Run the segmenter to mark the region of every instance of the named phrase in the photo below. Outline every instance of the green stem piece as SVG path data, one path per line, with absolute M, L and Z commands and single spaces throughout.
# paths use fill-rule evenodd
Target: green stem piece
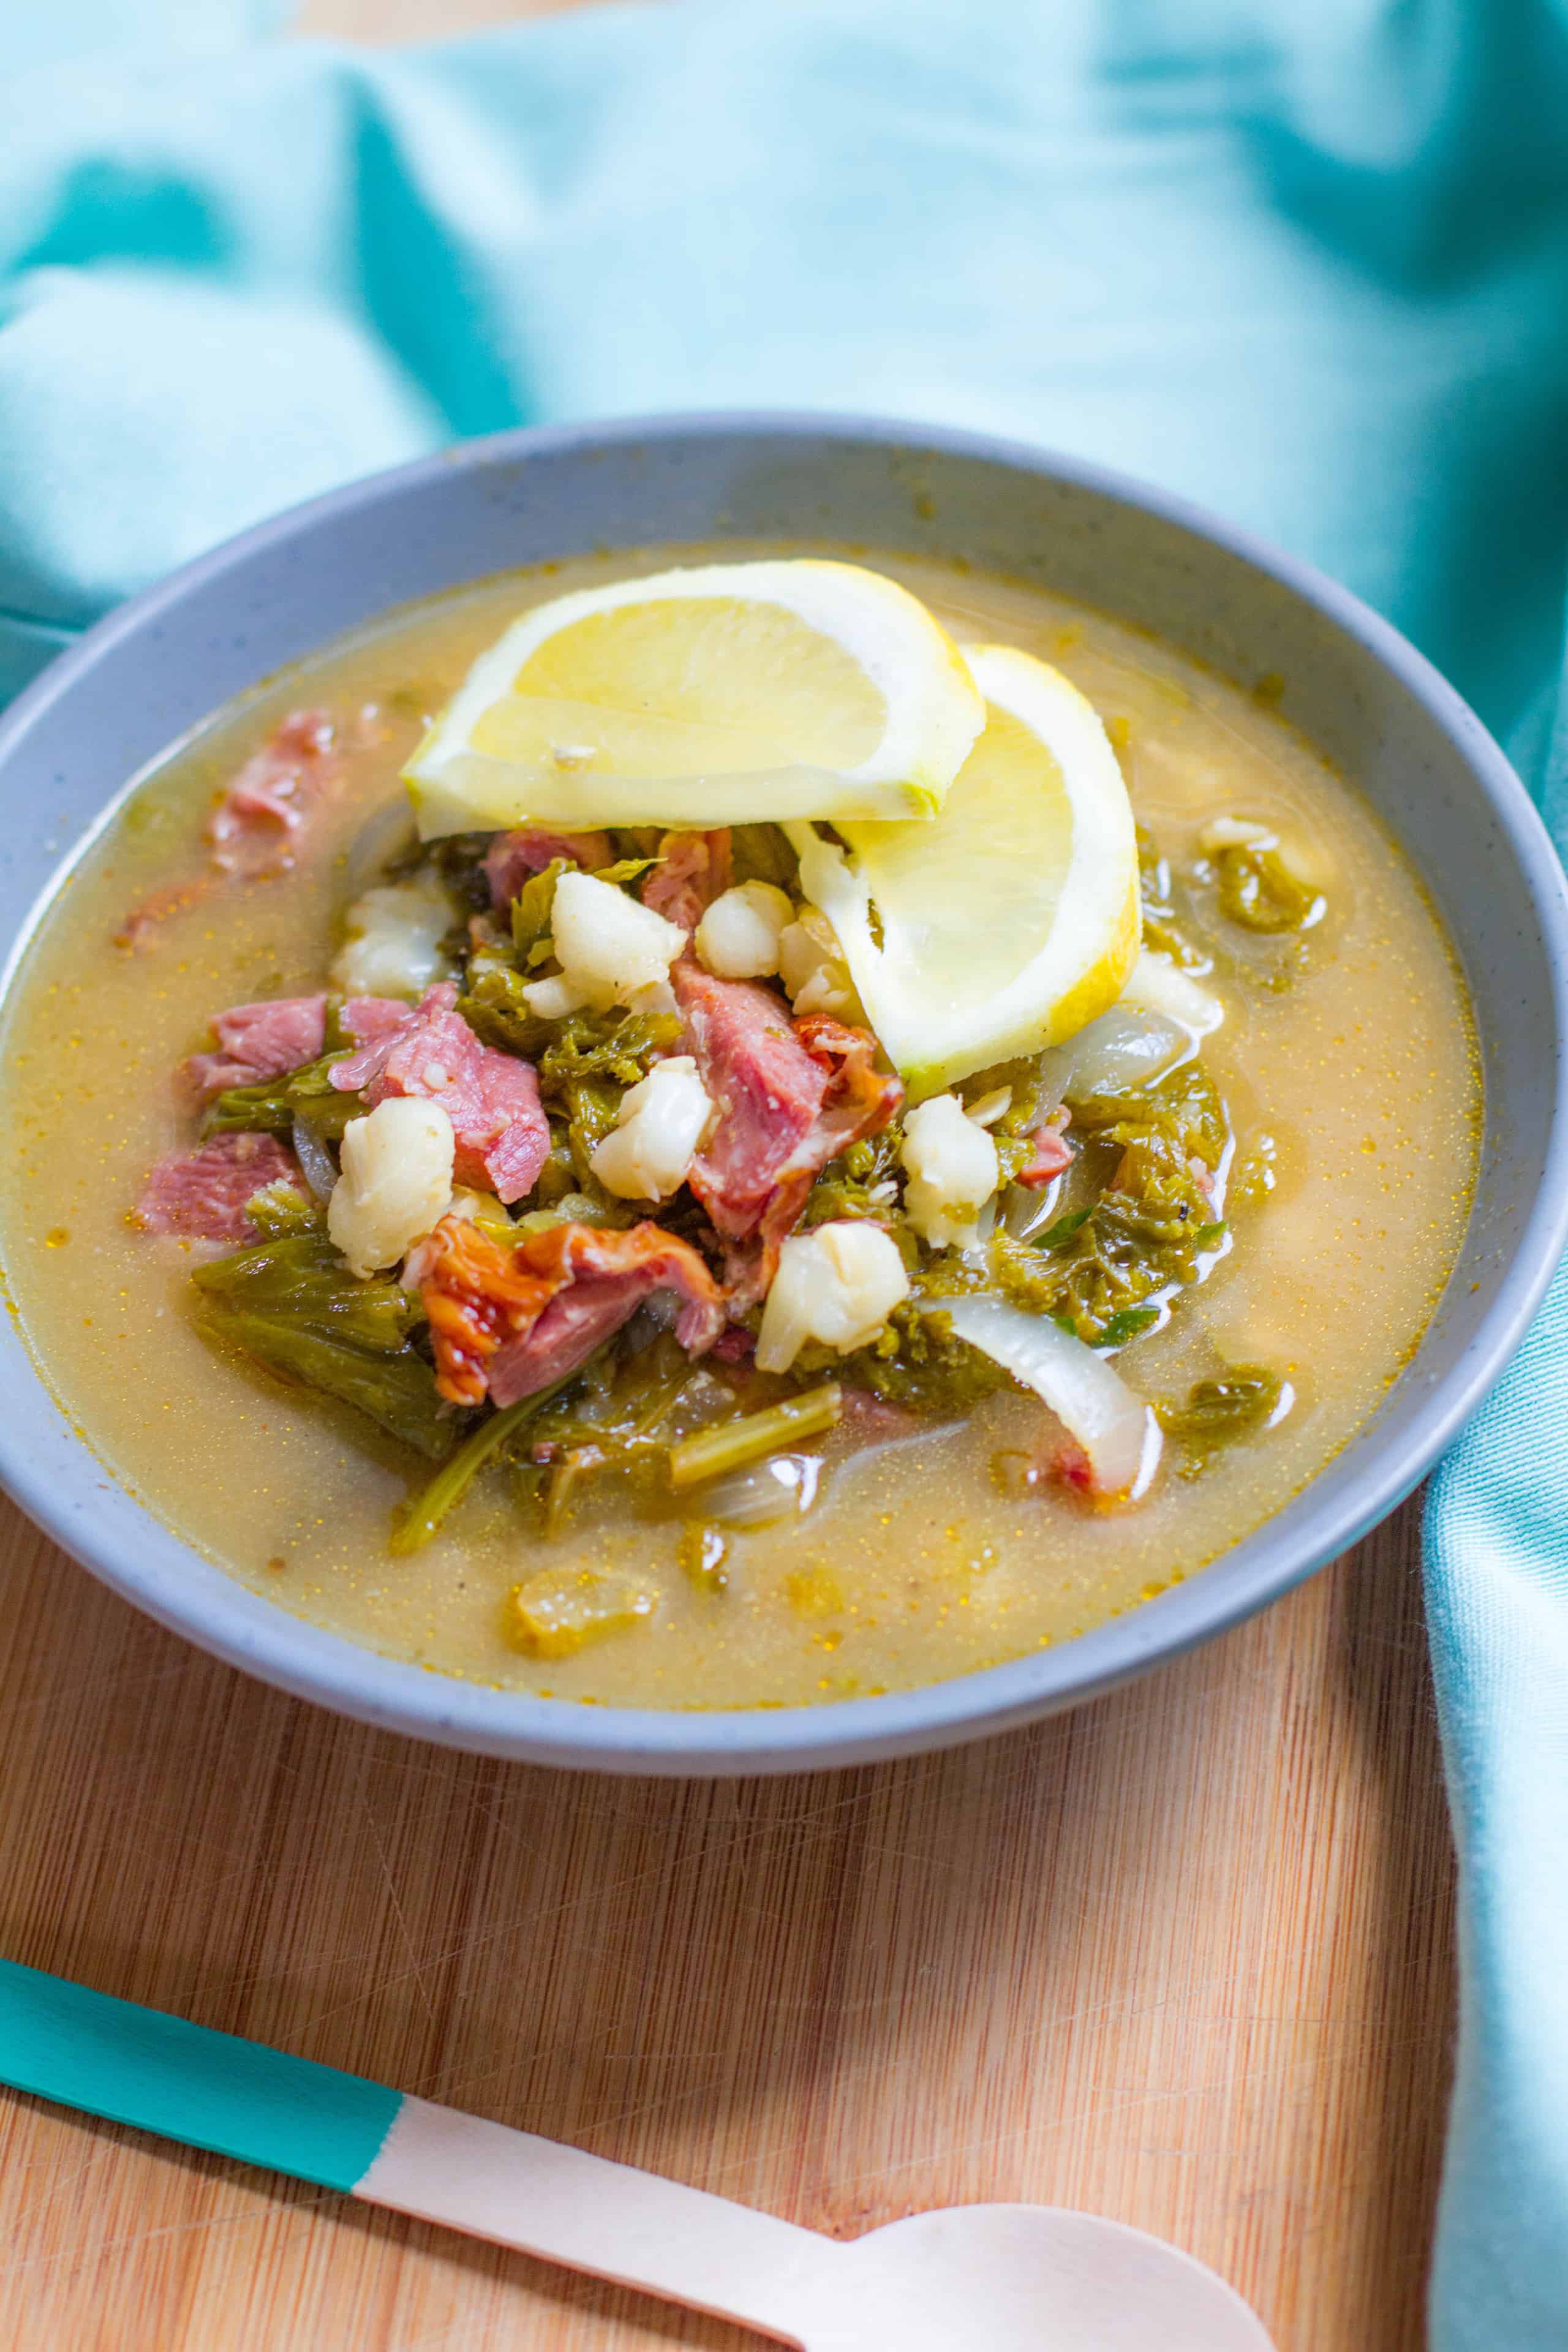
M 429 1541 L 489 1458 L 568 1382 L 561 1380 L 497 1412 L 476 1430 L 402 1511 L 390 1538 L 390 1550 L 398 1557 L 409 1556 Z
M 838 1382 L 830 1381 L 784 1401 L 772 1407 L 689 1436 L 670 1448 L 669 1484 L 678 1492 L 735 1469 L 788 1444 L 791 1441 L 820 1433 L 836 1424 L 842 1411 L 842 1392 Z

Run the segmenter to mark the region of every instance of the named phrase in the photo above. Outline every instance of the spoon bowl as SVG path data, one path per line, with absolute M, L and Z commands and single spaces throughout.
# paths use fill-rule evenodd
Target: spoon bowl
M 805 2352 L 862 2352 L 896 2345 L 900 2352 L 1270 2352 L 1270 2340 L 1254 2312 L 1215 2273 L 1180 2250 L 1140 2230 L 1082 2211 L 1000 2202 L 931 2210 L 889 2224 L 842 2248 L 826 2307 L 800 2338 Z

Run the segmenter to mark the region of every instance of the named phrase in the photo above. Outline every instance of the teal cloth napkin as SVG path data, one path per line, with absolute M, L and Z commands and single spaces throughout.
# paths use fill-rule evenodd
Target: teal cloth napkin
M 610 8 L 398 54 L 258 37 L 279 12 L 253 0 L 13 0 L 0 47 L 0 693 L 16 687 L 112 602 L 253 519 L 350 476 L 504 425 L 694 405 L 835 406 L 998 428 L 1165 483 L 1319 562 L 1407 630 L 1480 709 L 1557 819 L 1568 812 L 1568 742 L 1558 724 L 1568 522 L 1568 0 L 734 0 Z M 1568 1290 L 1560 1281 L 1522 1358 L 1443 1469 L 1429 1506 L 1427 1571 L 1435 1661 L 1463 1871 L 1465 2026 L 1434 2293 L 1436 2352 L 1542 2352 L 1568 2342 Z

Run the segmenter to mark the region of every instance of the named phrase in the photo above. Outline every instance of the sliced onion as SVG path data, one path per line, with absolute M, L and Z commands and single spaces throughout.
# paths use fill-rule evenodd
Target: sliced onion
M 1093 1021 L 1067 1042 L 1041 1056 L 1040 1074 L 1046 1100 L 1054 1101 L 1075 1096 L 1114 1095 L 1141 1089 L 1153 1083 L 1192 1050 L 1192 1031 L 1167 1015 L 1121 1003 Z
M 417 837 L 415 815 L 406 795 L 401 793 L 374 811 L 355 836 L 346 854 L 343 871 L 343 895 L 352 901 L 384 877 L 384 868 L 393 858 L 413 845 Z
M 997 1298 L 971 1296 L 942 1302 L 954 1333 L 1022 1380 L 1056 1413 L 1088 1457 L 1094 1489 L 1101 1496 L 1134 1498 L 1146 1487 L 1158 1463 L 1162 1438 L 1152 1414 L 1101 1355 L 1047 1318 L 1027 1314 Z
M 293 1124 L 292 1142 L 296 1156 L 311 1191 L 320 1202 L 328 1202 L 339 1179 L 339 1171 L 319 1133 L 305 1119 L 297 1117 Z
M 1194 1038 L 1205 1035 L 1222 1024 L 1225 1015 L 1222 1002 L 1163 953 L 1142 948 L 1120 1000 L 1121 1005 L 1163 1016 L 1189 1031 Z
M 1013 1239 L 1025 1241 L 1054 1223 L 1058 1213 L 1064 1185 L 1060 1176 L 1040 1190 L 1014 1184 L 1002 1195 L 1002 1229 Z
M 782 1453 L 721 1478 L 702 1489 L 697 1500 L 703 1517 L 737 1529 L 764 1526 L 808 1511 L 817 1498 L 824 1465 L 819 1456 Z

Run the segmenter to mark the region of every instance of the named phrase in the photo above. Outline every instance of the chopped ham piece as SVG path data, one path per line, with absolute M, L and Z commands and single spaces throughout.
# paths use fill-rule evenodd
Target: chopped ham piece
M 226 878 L 259 879 L 291 870 L 303 835 L 319 803 L 336 787 L 342 774 L 342 758 L 333 720 L 321 710 L 297 711 L 280 724 L 240 771 L 205 825 L 211 853 L 209 872 L 160 887 L 131 911 L 115 935 L 115 944 L 132 950 L 153 947 L 162 923 L 196 905 Z M 356 742 L 378 740 L 374 712 L 369 705 L 361 714 Z
M 675 1290 L 685 1301 L 675 1328 L 681 1343 L 693 1355 L 710 1348 L 724 1326 L 720 1290 L 704 1262 L 689 1245 L 647 1221 L 626 1232 L 602 1231 L 574 1222 L 526 1236 L 510 1251 L 465 1222 L 447 1216 L 409 1262 L 431 1324 L 440 1391 L 456 1402 L 476 1403 L 488 1392 L 500 1408 L 568 1377 L 656 1291 Z
M 200 1108 L 227 1088 L 258 1085 L 318 1059 L 325 1048 L 325 995 L 268 1001 L 235 1007 L 217 1016 L 212 1024 L 218 1050 L 188 1057 L 176 1074 L 180 1088 L 193 1107 Z M 395 999 L 359 998 L 347 1000 L 340 1009 L 340 1023 L 358 1045 L 368 1045 L 400 1032 L 410 1017 L 411 1006 Z
M 724 1328 L 724 1310 L 719 1287 L 704 1261 L 689 1244 L 647 1221 L 624 1232 L 602 1231 L 574 1222 L 526 1237 L 515 1254 L 531 1270 L 552 1276 L 557 1292 L 527 1335 L 518 1337 L 498 1353 L 490 1372 L 490 1394 L 500 1407 L 569 1376 L 654 1293 L 674 1290 L 686 1301 L 675 1326 L 678 1339 L 690 1355 L 703 1353 Z
M 603 832 L 559 833 L 539 828 L 527 828 L 497 835 L 485 857 L 485 871 L 495 909 L 503 913 L 531 876 L 542 870 L 556 858 L 564 858 L 589 871 L 610 865 L 615 855 L 608 835 Z
M 234 1007 L 216 1017 L 212 1024 L 218 1050 L 189 1056 L 177 1072 L 181 1088 L 190 1102 L 199 1108 L 229 1087 L 254 1086 L 320 1057 L 324 1046 L 326 997 L 320 995 L 267 1001 Z
M 875 1069 L 876 1042 L 870 1033 L 819 1013 L 795 1022 L 795 1034 L 804 1048 L 827 1073 L 826 1087 L 817 1117 L 778 1173 L 773 1192 L 753 1237 L 742 1248 L 731 1244 L 725 1258 L 731 1310 L 738 1316 L 766 1295 L 777 1267 L 780 1246 L 798 1223 L 813 1182 L 823 1168 L 860 1139 L 879 1131 L 901 1108 L 905 1092 L 900 1080 Z
M 391 1097 L 416 1097 L 441 1103 L 450 1118 L 458 1145 L 454 1172 L 458 1183 L 493 1191 L 508 1203 L 531 1192 L 550 1150 L 550 1133 L 532 1066 L 510 1055 L 483 1045 L 454 1009 L 458 992 L 451 982 L 440 982 L 429 989 L 416 1008 L 404 1011 L 395 1026 L 377 1019 L 378 1036 L 331 1069 L 331 1085 L 341 1091 L 362 1091 L 370 1108 Z M 353 1000 L 358 1008 L 382 1000 Z
M 659 842 L 658 854 L 661 862 L 646 876 L 642 888 L 643 903 L 671 922 L 693 934 L 709 905 L 729 887 L 731 873 L 731 836 L 728 827 L 704 833 L 688 831 L 666 833 Z
M 114 935 L 114 943 L 123 950 L 139 950 L 155 945 L 160 924 L 200 903 L 216 885 L 218 877 L 208 872 L 187 881 L 164 885 L 132 910 Z
M 828 1070 L 798 1042 L 787 1006 L 773 990 L 755 982 L 720 980 L 690 961 L 675 964 L 671 977 L 684 1024 L 682 1049 L 694 1056 L 706 1091 L 720 1111 L 719 1124 L 710 1141 L 693 1163 L 689 1181 L 721 1235 L 742 1239 L 760 1225 L 780 1175 L 813 1129 L 827 1090 Z
M 362 997 L 344 1000 L 339 1010 L 339 1024 L 360 1047 L 376 1045 L 401 1033 L 414 1010 L 405 1002 L 393 998 Z
M 1032 1157 L 1019 1171 L 1013 1181 L 1032 1189 L 1042 1188 L 1066 1171 L 1072 1163 L 1073 1154 L 1063 1131 L 1068 1122 L 1069 1115 L 1065 1108 L 1053 1114 L 1031 1137 Z
M 320 709 L 290 714 L 244 766 L 210 820 L 207 830 L 214 865 L 226 875 L 255 879 L 286 871 L 294 866 L 300 837 L 317 804 L 339 781 L 342 766 L 332 719 Z
M 868 1390 L 849 1386 L 843 1389 L 841 1416 L 836 1434 L 845 1437 L 857 1447 L 886 1442 L 915 1433 L 921 1425 L 917 1415 Z
M 868 1029 L 847 1025 L 826 1014 L 812 1014 L 795 1022 L 795 1034 L 805 1052 L 828 1072 L 827 1088 L 820 1116 L 795 1161 L 784 1173 L 793 1175 L 803 1163 L 811 1177 L 856 1142 L 881 1130 L 903 1106 L 904 1087 L 897 1077 L 875 1069 L 876 1040 Z
M 293 1153 L 269 1134 L 240 1132 L 216 1135 L 191 1153 L 163 1160 L 151 1171 L 136 1211 L 136 1219 L 146 1232 L 233 1243 L 254 1240 L 257 1234 L 246 1212 L 255 1193 L 282 1178 L 307 1191 Z
M 518 1265 L 515 1253 L 503 1248 L 471 1222 L 448 1214 L 412 1251 L 403 1278 L 420 1291 L 435 1347 L 437 1387 L 443 1396 L 458 1404 L 479 1404 L 488 1391 L 489 1360 L 503 1342 L 531 1329 L 555 1292 L 555 1283 Z
M 692 962 L 680 962 L 671 975 L 685 1024 L 684 1047 L 696 1057 L 705 1088 L 721 1111 L 719 1127 L 691 1168 L 689 1181 L 718 1233 L 731 1244 L 726 1264 L 732 1311 L 738 1315 L 765 1294 L 776 1266 L 779 1245 L 799 1219 L 813 1181 L 827 1161 L 887 1124 L 902 1104 L 901 1082 L 874 1069 L 875 1042 L 869 1034 L 819 1014 L 794 1024 L 780 997 L 756 982 L 720 981 Z

